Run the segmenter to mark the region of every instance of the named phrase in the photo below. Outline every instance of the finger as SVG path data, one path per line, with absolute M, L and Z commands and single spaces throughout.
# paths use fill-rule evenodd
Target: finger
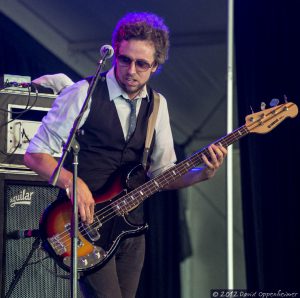
M 217 145 L 212 145 L 212 147 L 216 156 L 218 163 L 219 161 L 219 163 L 218 167 L 219 166 L 223 163 L 224 157 L 226 156 L 227 150 L 221 145 L 215 146 Z
M 93 217 L 92 219 L 90 208 L 87 206 L 85 206 L 86 221 L 87 224 L 91 224 L 93 221 Z
M 87 218 L 85 208 L 83 204 L 78 204 L 78 208 L 81 219 L 82 222 L 86 222 L 87 220 Z
M 86 206 L 86 211 L 87 223 L 89 224 L 93 223 L 94 215 L 94 203 L 90 203 L 90 204 Z
M 95 206 L 94 202 L 93 202 L 90 207 L 90 211 L 92 222 L 94 218 L 94 210 Z
M 226 147 L 225 147 L 220 143 L 218 143 L 218 146 L 221 151 L 222 151 L 223 155 L 224 158 L 227 154 L 227 150 Z
M 221 149 L 218 148 L 216 151 L 217 161 L 218 159 L 219 165 L 222 164 L 222 163 L 224 159 L 224 155 Z
M 207 155 L 202 154 L 202 159 L 207 167 L 211 169 L 214 169 L 214 165 L 210 162 L 206 156 Z
M 208 149 L 210 154 L 210 158 L 212 162 L 212 163 L 214 166 L 218 166 L 218 154 L 219 148 L 218 150 L 217 146 L 213 145 L 209 146 Z

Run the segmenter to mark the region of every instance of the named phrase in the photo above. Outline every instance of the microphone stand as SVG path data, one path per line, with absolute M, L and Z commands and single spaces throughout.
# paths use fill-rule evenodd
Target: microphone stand
M 20 279 L 23 273 L 29 262 L 35 251 L 39 248 L 41 240 L 39 236 L 37 236 L 32 245 L 32 248 L 29 253 L 26 259 L 22 265 L 19 269 L 15 271 L 15 274 L 7 292 L 5 296 L 5 298 L 9 298 L 13 292 L 13 291 Z
M 77 282 L 78 278 L 77 273 L 77 255 L 78 233 L 78 212 L 77 189 L 77 182 L 76 184 L 78 173 L 78 154 L 80 150 L 80 146 L 76 139 L 76 134 L 78 133 L 79 125 L 83 116 L 83 115 L 87 108 L 90 99 L 94 91 L 104 65 L 107 59 L 111 57 L 111 53 L 109 49 L 105 49 L 103 57 L 98 63 L 98 67 L 94 76 L 91 82 L 84 102 L 80 112 L 74 122 L 67 141 L 64 146 L 62 155 L 49 181 L 50 185 L 56 186 L 61 170 L 67 155 L 72 149 L 73 155 L 73 207 L 71 223 L 71 237 L 72 241 L 71 256 L 71 297 L 76 298 L 77 296 Z

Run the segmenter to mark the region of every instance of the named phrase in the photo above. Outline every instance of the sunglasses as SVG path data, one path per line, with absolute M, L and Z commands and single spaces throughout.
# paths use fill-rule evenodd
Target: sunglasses
M 148 70 L 154 66 L 156 62 L 155 61 L 151 64 L 144 60 L 140 59 L 134 60 L 124 55 L 118 55 L 117 58 L 118 62 L 121 67 L 129 67 L 132 63 L 133 62 L 135 63 L 135 67 L 138 72 L 144 72 Z

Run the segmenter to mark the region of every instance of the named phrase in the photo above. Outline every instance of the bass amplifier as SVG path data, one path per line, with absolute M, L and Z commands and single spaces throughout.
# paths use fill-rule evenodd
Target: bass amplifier
M 0 289 L 1 297 L 5 297 L 10 292 L 11 293 L 9 297 L 14 298 L 71 297 L 71 284 L 68 273 L 63 270 L 40 248 L 33 250 L 38 234 L 39 220 L 46 207 L 57 198 L 58 188 L 48 185 L 44 182 L 40 181 L 38 177 L 18 174 L 0 174 L 0 227 L 1 231 L 0 236 L 0 276 L 1 280 Z M 21 268 L 32 250 L 33 254 L 15 286 L 11 287 L 17 270 Z M 31 238 L 19 237 L 15 235 L 24 235 L 26 230 L 31 230 L 34 237 Z M 77 297 L 81 297 L 79 292 Z
M 46 94 L 31 92 L 8 90 L 5 89 L 0 92 L 0 135 L 2 140 L 0 144 L 0 169 L 27 169 L 23 164 L 23 157 L 28 146 L 29 142 L 36 132 L 41 123 L 42 118 L 45 116 L 50 109 L 56 96 L 51 94 Z

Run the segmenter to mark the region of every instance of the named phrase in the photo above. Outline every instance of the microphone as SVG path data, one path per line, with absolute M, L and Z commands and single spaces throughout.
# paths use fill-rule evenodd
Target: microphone
M 40 234 L 38 229 L 33 229 L 35 230 L 18 230 L 7 233 L 6 236 L 9 239 L 16 239 L 14 240 L 21 239 L 36 237 L 39 237 Z
M 103 57 L 107 58 L 107 59 L 112 57 L 114 53 L 114 50 L 111 45 L 103 45 L 100 50 L 101 57 L 105 58 Z

